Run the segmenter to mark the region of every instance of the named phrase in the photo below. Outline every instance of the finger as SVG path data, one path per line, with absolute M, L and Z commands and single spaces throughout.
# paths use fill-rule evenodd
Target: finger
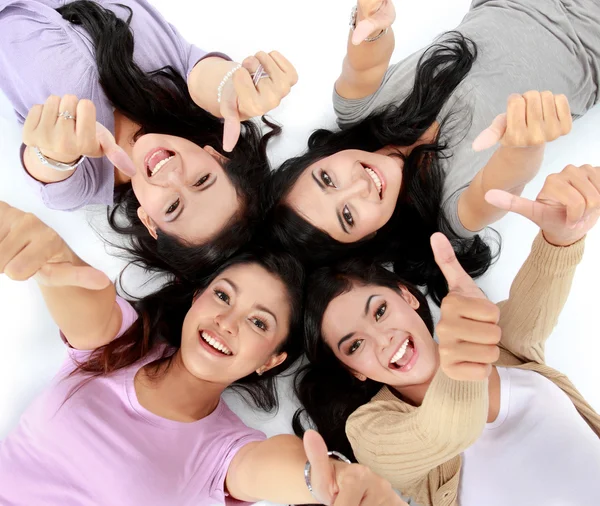
M 459 381 L 479 381 L 487 379 L 490 375 L 492 370 L 492 364 L 462 363 L 454 364 L 443 367 L 444 371 L 449 378 Z
M 436 331 L 438 335 L 442 334 L 453 340 L 489 346 L 499 344 L 502 334 L 501 329 L 498 325 L 498 318 L 496 318 L 496 314 L 492 315 L 494 322 L 483 321 L 483 319 L 479 319 L 479 315 L 473 314 L 477 319 L 456 318 L 451 324 L 447 324 L 445 320 L 439 322 Z M 489 318 L 487 308 L 483 308 L 484 318 Z M 475 302 L 482 302 L 482 299 L 469 299 Z
M 525 123 L 529 129 L 534 131 L 541 130 L 541 126 L 544 118 L 541 93 L 537 91 L 530 91 L 523 94 L 526 104 L 526 110 Z
M 494 189 L 486 192 L 485 197 L 486 202 L 500 209 L 519 214 L 540 226 L 543 219 L 544 208 L 544 204 L 521 197 L 502 190 Z
M 43 105 L 33 105 L 28 114 L 24 124 L 22 137 L 24 145 L 30 146 L 34 146 L 36 141 L 33 136 L 34 132 L 37 128 L 40 122 L 43 110 Z
M 446 364 L 462 364 L 466 363 L 483 364 L 494 364 L 499 358 L 500 352 L 499 347 L 495 344 L 483 344 L 467 341 L 462 341 L 457 343 L 453 343 L 452 346 L 446 347 L 441 343 L 439 347 L 439 352 L 441 359 Z
M 270 54 L 273 59 L 277 64 L 282 71 L 286 74 L 292 86 L 298 82 L 298 74 L 296 69 L 292 63 L 280 53 L 277 51 L 272 51 Z
M 466 296 L 456 292 L 452 292 L 443 299 L 441 307 L 441 318 L 438 324 L 438 331 L 443 332 L 445 336 L 456 338 L 461 329 L 475 322 L 488 323 L 495 325 L 499 322 L 500 316 L 500 311 L 498 306 L 486 298 L 475 298 L 470 296 Z M 480 327 L 479 330 L 486 330 L 492 334 L 496 331 L 488 327 Z M 490 336 L 492 343 L 494 337 Z
M 352 35 L 352 44 L 359 45 L 374 32 L 378 29 L 377 24 L 370 18 L 368 18 L 358 22 Z
M 269 76 L 271 82 L 267 79 L 260 80 L 257 84 L 259 95 L 263 95 L 265 85 L 272 84 L 268 88 L 273 89 L 277 96 L 277 103 L 269 103 L 267 111 L 275 107 L 279 104 L 281 98 L 285 96 L 289 93 L 291 85 L 283 72 L 271 56 L 263 52 L 258 52 L 256 56 Z
M 235 95 L 237 99 L 236 105 L 240 118 L 249 118 L 262 115 L 263 114 L 263 110 L 260 104 L 260 98 L 257 88 L 254 86 L 253 81 L 248 72 L 244 70 L 239 70 L 233 74 L 232 78 L 234 89 L 233 95 Z
M 135 176 L 136 171 L 134 163 L 124 150 L 116 143 L 115 139 L 108 129 L 96 121 L 96 138 L 101 147 L 103 152 L 108 159 L 113 163 L 116 168 L 129 177 Z
M 329 458 L 326 444 L 322 437 L 315 431 L 309 430 L 304 434 L 303 441 L 304 448 L 307 458 L 311 465 L 311 483 L 318 497 L 330 502 L 332 494 L 332 488 L 335 483 L 335 471 Z
M 456 291 L 462 293 L 472 293 L 479 290 L 476 284 L 464 270 L 458 261 L 455 253 L 449 241 L 443 234 L 438 232 L 432 235 L 430 240 L 435 260 L 446 280 L 450 291 Z
M 574 167 L 570 174 L 569 178 L 572 186 L 578 191 L 585 200 L 585 204 L 584 215 L 594 212 L 600 207 L 600 189 L 588 175 L 586 172 L 586 166 L 578 168 Z
M 352 479 L 346 478 L 339 485 L 340 490 L 332 505 L 335 506 L 357 506 L 368 503 L 364 502 L 366 489 L 366 485 L 362 480 L 356 479 Z
M 106 274 L 98 270 L 88 266 L 78 267 L 68 263 L 57 263 L 55 264 L 45 264 L 35 275 L 36 280 L 40 283 L 49 286 L 70 286 L 79 287 L 91 290 L 102 290 L 111 285 L 111 281 Z
M 221 111 L 224 120 L 223 143 L 223 147 L 224 151 L 229 152 L 233 151 L 238 141 L 241 134 L 241 121 L 236 107 L 228 106 L 222 106 Z
M 10 263 L 21 254 L 20 253 L 30 244 L 30 238 L 20 233 L 16 233 L 12 229 L 0 243 L 0 272 L 8 275 L 13 279 L 10 272 L 6 271 Z M 37 267 L 39 270 L 41 263 Z M 13 270 L 15 267 L 13 264 Z
M 567 97 L 561 94 L 555 96 L 556 109 L 561 129 L 561 134 L 565 135 L 569 133 L 572 127 L 572 117 L 569 103 Z
M 46 263 L 47 257 L 34 242 L 27 241 L 12 241 L 11 257 L 3 267 L 3 272 L 11 279 L 18 281 L 24 281 L 33 277 L 36 272 Z
M 58 114 L 63 113 L 68 113 L 73 116 L 75 116 L 75 120 L 62 117 L 58 117 L 56 125 L 57 132 L 61 139 L 63 149 L 58 150 L 61 152 L 70 153 L 78 151 L 74 141 L 76 141 L 75 134 L 76 129 L 75 128 L 77 118 L 76 114 L 77 110 L 78 98 L 74 95 L 64 95 L 60 101 Z
M 497 116 L 489 127 L 479 134 L 477 138 L 473 141 L 472 148 L 475 151 L 482 151 L 488 149 L 496 144 L 501 140 L 505 133 L 507 128 L 507 114 L 504 113 Z
M 242 63 L 242 67 L 246 69 L 250 74 L 252 74 L 256 72 L 260 64 L 260 62 L 256 56 L 252 55 L 243 60 Z
M 44 105 L 41 118 L 39 127 L 46 129 L 49 133 L 53 130 L 56 123 L 58 119 L 59 107 L 61 98 L 57 96 L 49 96 Z
M 96 138 L 96 108 L 92 101 L 83 98 L 77 105 L 77 111 L 75 124 L 77 137 L 81 153 L 91 156 L 99 157 L 103 156 L 102 150 Z
M 522 145 L 525 143 L 526 121 L 526 102 L 524 97 L 519 94 L 513 94 L 508 98 L 507 111 L 507 127 L 505 137 L 508 137 L 511 142 L 516 145 Z

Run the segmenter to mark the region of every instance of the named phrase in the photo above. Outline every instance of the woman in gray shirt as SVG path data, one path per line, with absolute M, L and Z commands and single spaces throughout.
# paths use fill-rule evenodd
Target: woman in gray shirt
M 396 14 L 390 0 L 360 0 L 354 21 L 356 25 L 334 94 L 334 105 L 341 131 L 318 130 L 310 139 L 308 152 L 287 162 L 272 176 L 271 195 L 274 205 L 270 230 L 274 240 L 317 263 L 353 253 L 393 262 L 397 272 L 417 284 L 427 284 L 435 299 L 444 295 L 445 287 L 430 253 L 429 236 L 440 229 L 452 238 L 460 261 L 472 277 L 483 273 L 491 262 L 490 249 L 474 234 L 505 214 L 485 201 L 486 191 L 496 188 L 519 194 L 540 168 L 545 143 L 569 132 L 572 118 L 582 115 L 599 100 L 600 50 L 600 4 L 592 0 L 476 0 L 456 31 L 442 35 L 434 44 L 389 67 L 394 41 L 390 26 Z M 484 150 L 499 141 L 497 150 Z

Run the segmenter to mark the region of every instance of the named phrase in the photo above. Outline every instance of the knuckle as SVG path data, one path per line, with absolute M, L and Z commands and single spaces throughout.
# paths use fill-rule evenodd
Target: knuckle
M 62 99 L 65 101 L 72 101 L 76 102 L 78 101 L 78 97 L 76 95 L 72 94 L 65 94 Z
M 260 59 L 258 60 L 262 60 L 264 59 L 268 56 L 266 52 L 264 51 L 257 51 L 259 52 L 255 53 L 256 58 Z

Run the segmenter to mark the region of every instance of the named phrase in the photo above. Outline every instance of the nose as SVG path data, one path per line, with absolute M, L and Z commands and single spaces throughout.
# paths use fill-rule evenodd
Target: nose
M 350 184 L 344 188 L 344 193 L 346 198 L 350 198 L 354 197 L 365 198 L 369 197 L 370 189 L 369 182 L 367 179 L 368 176 L 365 172 L 361 165 L 357 163 L 353 170 Z
M 168 184 L 172 186 L 181 186 L 184 184 L 183 179 L 183 174 L 181 169 L 180 168 L 176 168 L 168 173 L 167 178 Z
M 224 313 L 220 313 L 215 316 L 214 321 L 218 329 L 223 332 L 233 336 L 237 335 L 239 328 L 238 324 L 237 319 L 233 313 L 231 311 Z
M 383 349 L 384 349 L 392 343 L 393 339 L 393 335 L 390 331 L 380 330 L 375 333 L 376 343 Z

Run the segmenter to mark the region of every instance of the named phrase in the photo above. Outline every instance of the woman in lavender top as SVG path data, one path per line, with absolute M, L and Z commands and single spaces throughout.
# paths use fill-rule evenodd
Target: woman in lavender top
M 241 67 L 221 53 L 208 53 L 186 42 L 145 0 L 63 2 L 59 0 L 0 0 L 0 89 L 7 95 L 24 127 L 23 170 L 49 208 L 71 211 L 90 204 L 114 205 L 109 218 L 114 229 L 131 236 L 130 252 L 150 268 L 169 270 L 180 276 L 210 273 L 217 262 L 232 255 L 249 238 L 259 213 L 258 191 L 269 168 L 259 130 L 245 119 L 269 112 L 298 80 L 294 67 L 279 53 L 259 53 L 246 59 Z

